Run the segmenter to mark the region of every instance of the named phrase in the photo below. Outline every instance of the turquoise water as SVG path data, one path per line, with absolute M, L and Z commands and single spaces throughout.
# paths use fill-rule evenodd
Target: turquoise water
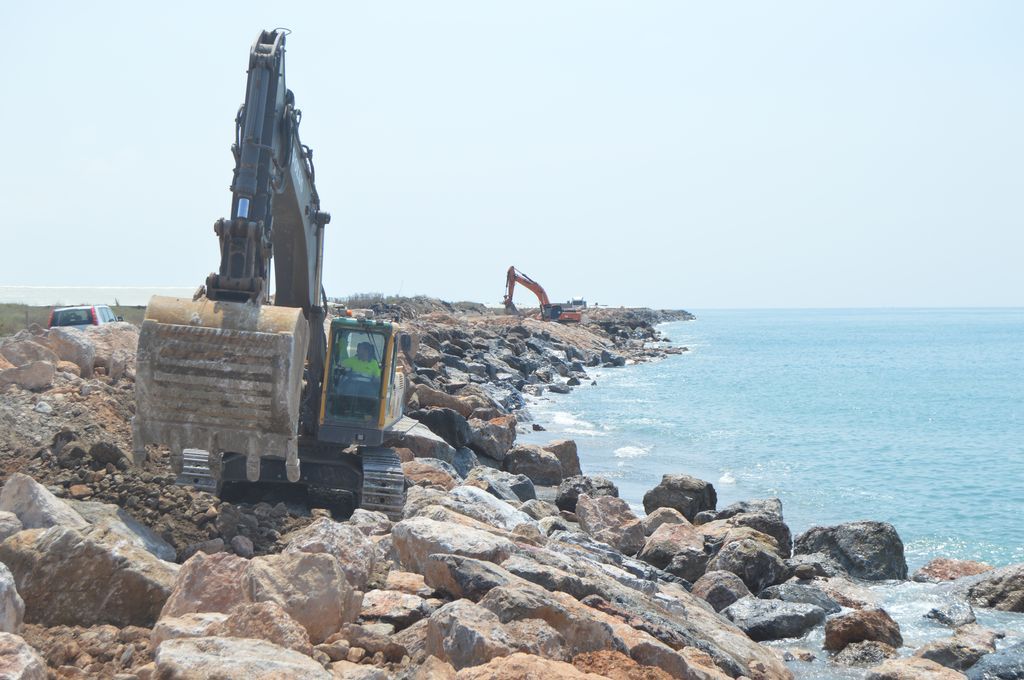
M 659 362 L 593 372 L 597 385 L 533 401 L 529 411 L 549 431 L 521 436 L 522 441 L 542 442 L 564 436 L 578 441 L 584 473 L 613 477 L 623 497 L 642 511 L 641 498 L 666 473 L 686 473 L 714 482 L 721 507 L 741 499 L 776 496 L 782 499 L 786 519 L 796 534 L 814 525 L 865 519 L 885 520 L 894 524 L 904 541 L 911 570 L 936 556 L 983 560 L 998 565 L 1024 561 L 1024 327 L 1024 310 L 928 310 L 796 310 L 699 312 L 697 321 L 668 324 L 661 328 L 677 345 L 689 346 L 691 352 Z

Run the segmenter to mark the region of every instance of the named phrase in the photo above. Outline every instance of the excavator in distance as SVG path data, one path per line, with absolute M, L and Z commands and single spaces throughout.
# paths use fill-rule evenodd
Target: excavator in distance
M 384 445 L 402 414 L 406 379 L 398 366 L 398 350 L 408 351 L 408 337 L 393 323 L 342 316 L 328 320 L 326 296 L 322 287 L 324 232 L 331 216 L 321 210 L 311 149 L 300 142 L 298 130 L 302 115 L 285 83 L 285 30 L 262 31 L 250 49 L 245 100 L 236 117 L 231 218 L 218 220 L 213 227 L 220 244 L 220 265 L 192 299 L 153 296 L 148 305 L 139 338 L 136 379 L 136 413 L 132 423 L 134 463 L 141 465 L 147 458 L 147 445 L 167 445 L 177 481 L 220 493 L 229 485 L 263 482 L 300 484 L 349 495 L 349 504 L 400 518 L 405 498 L 405 479 L 396 453 Z M 272 259 L 275 286 L 271 296 L 270 277 Z
M 581 306 L 585 307 L 585 302 L 560 304 L 556 303 L 551 303 L 543 287 L 538 283 L 512 266 L 510 266 L 507 271 L 505 294 L 503 301 L 507 314 L 518 314 L 513 299 L 514 292 L 517 283 L 525 287 L 537 296 L 540 306 L 540 318 L 545 321 L 555 321 L 565 323 L 578 323 L 582 321 Z

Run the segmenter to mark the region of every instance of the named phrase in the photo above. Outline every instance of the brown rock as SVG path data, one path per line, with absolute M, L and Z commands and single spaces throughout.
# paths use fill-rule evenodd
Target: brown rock
M 870 640 L 860 641 L 849 644 L 833 657 L 833 662 L 837 664 L 861 667 L 875 666 L 890 658 L 894 658 L 898 655 L 896 649 L 886 643 Z
M 935 662 L 917 657 L 892 659 L 869 671 L 865 680 L 964 680 L 965 675 L 954 670 L 946 668 Z
M 981 562 L 968 560 L 958 560 L 946 558 L 936 558 L 913 573 L 912 580 L 922 582 L 934 582 L 954 580 L 963 577 L 983 573 L 994 569 L 989 565 Z
M 385 583 L 386 589 L 418 596 L 422 598 L 432 597 L 434 589 L 426 585 L 423 575 L 393 569 L 389 571 Z
M 830 651 L 838 652 L 851 643 L 869 640 L 879 641 L 896 648 L 903 646 L 903 641 L 898 624 L 882 609 L 865 609 L 832 617 L 826 621 L 824 648 Z
M 665 524 L 689 524 L 689 521 L 677 510 L 673 508 L 662 507 L 656 509 L 642 519 L 645 535 L 650 536 L 661 526 Z
M 914 656 L 930 660 L 952 669 L 962 671 L 971 667 L 985 655 L 995 652 L 995 635 L 976 625 L 968 625 L 960 628 L 953 637 L 934 641 L 925 645 L 914 652 Z
M 7 368 L 23 366 L 36 361 L 43 361 L 55 365 L 60 359 L 54 351 L 26 333 L 19 333 L 0 345 L 0 360 L 6 365 L 0 365 L 0 368 Z
M 577 500 L 576 514 L 582 529 L 597 540 L 607 543 L 626 555 L 636 555 L 644 546 L 644 536 L 642 524 L 630 509 L 626 501 L 616 497 L 604 496 L 593 498 L 583 493 Z
M 24 365 L 0 370 L 0 388 L 10 384 L 15 384 L 25 389 L 32 390 L 42 390 L 52 386 L 55 373 L 54 364 L 46 361 L 34 361 Z
M 274 602 L 260 602 L 236 605 L 223 621 L 215 623 L 208 629 L 208 635 L 223 637 L 248 638 L 265 640 L 285 648 L 294 650 L 307 655 L 312 655 L 313 649 L 306 630 L 293 619 L 281 606 Z
M 513 678 L 520 680 L 551 680 L 555 678 L 574 679 L 599 680 L 602 676 L 581 672 L 568 663 L 548 660 L 540 657 L 523 653 L 517 653 L 495 659 L 485 664 L 459 671 L 456 675 L 457 680 L 506 680 Z
M 658 668 L 650 666 L 643 666 L 621 653 L 613 651 L 598 651 L 578 655 L 572 660 L 572 664 L 577 670 L 613 680 L 671 680 L 672 676 Z
M 160 618 L 176 617 L 195 612 L 218 612 L 226 614 L 237 605 L 254 601 L 247 577 L 249 563 L 246 559 L 224 552 L 209 555 L 199 552 L 184 563 L 179 572 L 172 591 L 160 614 Z
M 515 551 L 515 543 L 479 529 L 451 525 L 423 517 L 415 517 L 400 522 L 395 525 L 392 532 L 392 539 L 401 564 L 408 569 L 421 573 L 426 569 L 429 556 L 433 554 L 442 554 L 461 555 L 491 562 L 500 563 Z
M 87 625 L 100 624 L 152 626 L 171 592 L 179 566 L 160 560 L 139 546 L 127 542 L 112 545 L 61 525 L 48 528 L 23 531 L 0 543 L 0 560 L 8 566 L 14 576 L 18 593 L 25 602 L 27 622 L 48 625 Z
M 503 461 L 503 469 L 514 474 L 523 474 L 536 484 L 545 485 L 558 485 L 564 476 L 560 462 L 554 454 L 535 445 L 524 444 L 516 446 L 507 452 Z
M 449 491 L 457 485 L 455 478 L 440 468 L 418 459 L 402 464 L 402 469 L 410 484 Z
M 211 635 L 211 631 L 214 626 L 224 621 L 228 615 L 224 613 L 214 612 L 203 612 L 201 613 L 188 613 L 177 616 L 170 616 L 162 617 L 154 626 L 150 638 L 151 646 L 154 650 L 164 641 L 169 639 L 207 637 Z
M 695 561 L 699 563 L 699 568 L 693 571 L 697 579 L 703 571 L 708 559 L 704 551 L 704 535 L 683 518 L 683 523 L 669 523 L 660 525 L 647 539 L 638 557 L 660 569 L 665 569 L 677 554 L 685 552 L 693 557 Z M 692 578 L 687 580 L 696 580 Z
M 26 643 L 23 638 L 15 634 L 3 632 L 0 636 L 0 678 L 7 678 L 21 680 L 46 680 L 47 676 L 46 664 L 36 651 Z
M 717 611 L 721 611 L 743 597 L 750 595 L 750 591 L 739 577 L 731 572 L 718 570 L 713 570 L 707 572 L 693 583 L 691 594 L 706 601 Z
M 505 415 L 487 420 L 473 418 L 469 420 L 469 424 L 471 433 L 468 445 L 475 453 L 486 456 L 497 461 L 502 461 L 507 453 L 513 446 L 515 439 L 516 418 L 512 415 Z
M 285 552 L 324 553 L 334 557 L 345 574 L 353 588 L 360 590 L 365 588 L 369 576 L 375 568 L 377 551 L 373 543 L 360 528 L 334 521 L 328 518 L 319 518 L 305 527 L 288 535 Z
M 577 446 L 574 440 L 563 439 L 553 441 L 544 446 L 543 449 L 554 454 L 558 459 L 561 466 L 563 478 L 582 474 L 578 455 Z

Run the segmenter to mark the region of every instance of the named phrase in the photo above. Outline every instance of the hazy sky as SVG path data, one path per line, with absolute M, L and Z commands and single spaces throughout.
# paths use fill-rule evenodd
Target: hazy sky
M 175 3 L 3 2 L 0 18 L 7 29 L 1 122 L 7 151 L 0 170 L 0 243 L 4 243 L 0 285 L 199 285 L 219 262 L 212 222 L 229 213 L 234 116 L 243 96 L 249 46 L 262 28 L 289 27 L 287 77 L 303 115 L 302 141 L 314 148 L 319 192 L 334 221 L 328 226 L 325 283 L 329 295 L 376 291 L 499 303 L 510 263 L 541 282 L 555 301 L 582 294 L 591 302 L 676 307 L 1012 306 L 1024 305 L 1024 3 L 1015 1 L 685 2 L 518 1 Z

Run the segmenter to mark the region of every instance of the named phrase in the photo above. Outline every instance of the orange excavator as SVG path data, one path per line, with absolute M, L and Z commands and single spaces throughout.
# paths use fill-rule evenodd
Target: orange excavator
M 565 304 L 551 303 L 543 287 L 538 283 L 512 266 L 507 270 L 506 291 L 503 301 L 507 313 L 512 314 L 518 313 L 513 301 L 513 296 L 516 284 L 521 284 L 536 295 L 540 304 L 540 319 L 547 321 L 556 321 L 564 323 L 580 323 L 582 316 L 577 304 Z

